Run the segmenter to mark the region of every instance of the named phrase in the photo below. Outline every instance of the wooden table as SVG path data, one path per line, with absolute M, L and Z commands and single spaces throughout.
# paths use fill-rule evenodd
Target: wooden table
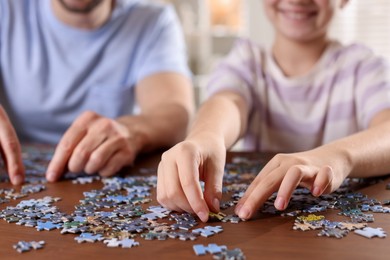
M 341 239 L 322 237 L 317 236 L 318 231 L 296 231 L 292 229 L 294 218 L 271 215 L 260 215 L 257 219 L 237 224 L 227 223 L 217 223 L 223 227 L 224 232 L 208 238 L 199 237 L 196 241 L 183 241 L 175 239 L 168 239 L 164 241 L 147 241 L 139 237 L 135 239 L 140 242 L 140 246 L 128 249 L 106 247 L 102 242 L 78 244 L 74 239 L 75 235 L 71 234 L 61 235 L 59 230 L 47 231 L 38 231 L 34 228 L 16 225 L 0 220 L 0 259 L 126 259 L 212 259 L 212 255 L 196 256 L 192 248 L 193 244 L 204 244 L 215 243 L 219 245 L 226 245 L 229 249 L 240 248 L 244 253 L 247 259 L 390 259 L 390 215 L 386 214 L 374 213 L 375 223 L 370 223 L 370 227 L 381 227 L 388 233 L 389 237 L 383 239 L 377 238 L 368 239 L 352 233 Z M 47 195 L 63 198 L 61 202 L 54 203 L 62 212 L 71 213 L 76 205 L 83 196 L 82 192 L 94 189 L 99 189 L 103 186 L 100 181 L 91 184 L 79 185 L 72 184 L 69 180 L 46 185 L 46 190 L 29 196 L 23 199 L 40 198 Z M 383 182 L 358 190 L 370 197 L 380 200 L 390 199 L 390 191 L 384 187 L 390 180 L 388 179 Z M 46 244 L 44 248 L 20 254 L 11 247 L 20 240 L 31 241 L 45 240 Z M 129 174 L 141 167 L 156 167 L 160 157 L 158 153 L 139 160 L 135 167 L 129 170 Z M 348 220 L 348 218 L 337 215 L 337 210 L 329 210 L 325 213 L 321 213 L 331 220 Z M 266 160 L 270 155 L 250 154 L 240 154 L 248 157 Z M 0 205 L 0 209 L 18 204 L 19 200 Z M 154 190 L 152 196 L 152 203 L 147 205 L 156 205 Z M 0 183 L 0 188 L 11 187 L 10 184 Z M 232 154 L 227 157 L 231 158 Z

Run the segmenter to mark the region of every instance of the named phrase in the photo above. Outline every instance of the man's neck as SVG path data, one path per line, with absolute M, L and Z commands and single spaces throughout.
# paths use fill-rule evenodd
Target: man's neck
M 102 1 L 102 3 L 98 6 L 88 13 L 78 13 L 69 11 L 64 8 L 58 0 L 52 0 L 51 3 L 53 11 L 56 17 L 64 23 L 73 27 L 86 30 L 92 30 L 96 29 L 100 27 L 107 22 L 111 15 L 111 13 L 115 3 L 115 0 L 106 1 Z
M 292 41 L 283 37 L 277 36 L 276 37 L 272 50 L 274 58 L 279 66 L 286 76 L 291 77 L 301 76 L 307 74 L 315 65 L 318 62 L 330 41 L 324 36 L 320 38 L 310 41 L 306 42 L 300 42 Z

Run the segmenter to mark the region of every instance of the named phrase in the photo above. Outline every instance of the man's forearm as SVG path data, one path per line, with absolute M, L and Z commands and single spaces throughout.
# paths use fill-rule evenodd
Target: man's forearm
M 180 141 L 185 137 L 187 126 L 191 116 L 191 112 L 185 107 L 178 105 L 167 105 L 162 108 L 152 113 L 142 113 L 139 115 L 132 116 L 132 115 L 120 117 L 116 120 L 127 127 L 132 138 L 134 138 L 137 152 L 145 152 L 161 148 L 169 147 Z

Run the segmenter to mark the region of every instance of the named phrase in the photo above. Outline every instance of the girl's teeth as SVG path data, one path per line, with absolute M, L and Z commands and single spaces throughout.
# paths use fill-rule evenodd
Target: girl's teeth
M 301 20 L 308 18 L 310 16 L 307 14 L 299 13 L 295 13 L 289 12 L 291 13 L 286 13 L 287 17 L 292 18 L 290 19 Z

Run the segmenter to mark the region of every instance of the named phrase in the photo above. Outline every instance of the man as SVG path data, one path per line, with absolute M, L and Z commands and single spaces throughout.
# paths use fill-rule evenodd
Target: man
M 20 184 L 25 180 L 19 142 L 58 143 L 46 175 L 48 181 L 57 181 L 64 171 L 93 173 L 97 172 L 103 176 L 112 175 L 124 166 L 131 164 L 138 153 L 172 145 L 183 138 L 193 107 L 192 91 L 185 56 L 185 48 L 176 17 L 171 7 L 155 4 L 149 4 L 139 0 L 44 0 L 40 1 L 20 0 L 5 0 L 0 2 L 0 61 L 2 81 L 0 93 L 0 144 L 12 184 Z

